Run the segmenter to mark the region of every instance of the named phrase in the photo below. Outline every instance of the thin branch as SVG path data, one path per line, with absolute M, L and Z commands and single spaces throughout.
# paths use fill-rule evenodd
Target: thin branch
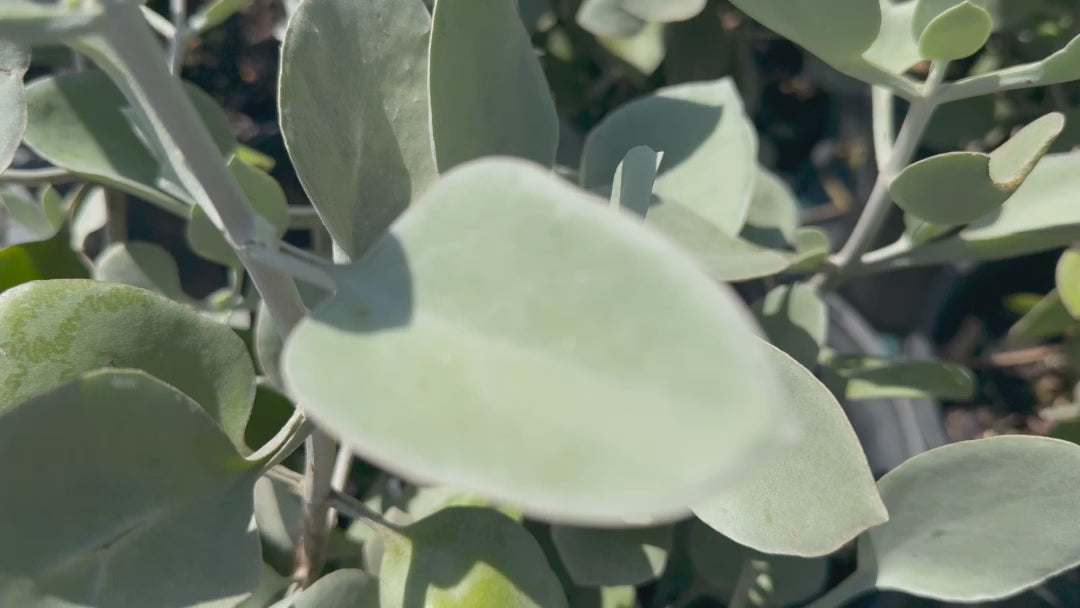
M 170 0 L 170 11 L 171 23 L 174 29 L 174 34 L 169 40 L 169 70 L 172 75 L 179 77 L 183 65 L 187 44 L 188 33 L 186 0 Z
M 888 161 L 893 155 L 893 149 L 895 145 L 896 135 L 894 122 L 895 98 L 891 90 L 884 87 L 874 85 L 872 89 L 873 139 L 876 160 L 879 173 L 886 170 Z
M 358 499 L 339 490 L 330 490 L 329 502 L 333 508 L 352 519 L 361 521 L 375 529 L 394 529 L 396 525 L 386 520 L 381 514 L 374 510 Z M 302 491 L 303 475 L 283 466 L 276 466 L 266 471 L 266 476 L 283 483 L 288 490 L 300 497 Z
M 160 35 L 165 38 L 170 40 L 174 38 L 176 34 L 176 29 L 170 21 L 143 4 L 140 8 L 148 24 Z
M 301 496 L 304 506 L 301 521 L 301 531 L 296 550 L 295 562 L 292 577 L 302 585 L 306 587 L 319 578 L 325 563 L 325 555 L 330 529 L 330 515 L 329 500 L 333 489 L 331 485 L 331 476 L 337 449 L 334 441 L 324 433 L 316 429 L 308 438 L 305 444 L 305 472 L 303 479 Z
M 128 203 L 126 195 L 122 192 L 112 188 L 105 188 L 106 219 L 106 233 L 109 244 L 128 242 L 128 226 L 127 217 Z
M 840 252 L 833 256 L 832 261 L 838 274 L 846 273 L 873 244 L 884 225 L 890 211 L 892 203 L 889 187 L 892 181 L 911 161 L 939 102 L 936 97 L 937 89 L 944 80 L 948 63 L 935 61 L 923 89 L 923 97 L 913 102 L 906 117 L 891 154 L 884 168 L 879 174 L 869 198 L 851 235 Z M 829 284 L 828 278 L 819 275 L 814 282 L 820 284 Z

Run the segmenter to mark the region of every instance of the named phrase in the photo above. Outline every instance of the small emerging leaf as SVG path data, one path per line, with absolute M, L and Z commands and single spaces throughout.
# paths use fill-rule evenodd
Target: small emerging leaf
M 1073 318 L 1080 319 L 1080 249 L 1070 248 L 1063 253 L 1056 268 L 1056 278 L 1057 290 L 1063 304 Z
M 940 399 L 966 401 L 973 397 L 976 387 L 973 373 L 961 366 L 944 362 L 904 360 L 860 355 L 833 355 L 825 361 L 828 373 L 826 377 L 829 381 L 845 399 L 855 401 L 885 399 Z

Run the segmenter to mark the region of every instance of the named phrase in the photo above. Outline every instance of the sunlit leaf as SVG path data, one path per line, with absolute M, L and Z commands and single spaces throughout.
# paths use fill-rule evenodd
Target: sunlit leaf
M 83 251 L 87 240 L 91 234 L 105 227 L 108 217 L 104 189 L 100 187 L 83 186 L 91 188 L 77 207 L 74 212 L 70 227 L 72 248 L 78 251 Z
M 746 115 L 733 81 L 725 80 L 671 86 L 622 106 L 599 123 L 588 136 L 583 154 L 580 183 L 591 190 L 611 184 L 617 166 L 631 149 L 637 146 L 646 146 L 664 154 L 653 192 L 663 200 L 679 203 L 729 234 L 736 234 L 744 223 L 753 192 L 756 174 L 757 138 L 752 125 Z
M 573 581 L 580 586 L 609 586 L 640 585 L 655 579 L 663 572 L 673 540 L 673 532 L 670 526 L 646 528 L 612 529 L 595 529 L 553 525 L 551 532 L 552 540 Z
M 19 191 L 7 190 L 0 192 L 0 199 L 8 216 L 24 228 L 36 240 L 47 240 L 53 238 L 61 228 L 63 221 L 62 201 L 53 189 L 47 188 L 44 192 L 49 193 L 34 200 L 24 197 Z
M 524 158 L 546 166 L 553 165 L 558 141 L 559 123 L 551 93 L 527 32 L 522 25 L 515 0 L 437 0 L 434 9 L 429 67 L 432 141 L 438 168 L 444 172 L 460 164 L 483 157 L 503 155 Z
M 990 37 L 993 29 L 993 21 L 991 15 L 983 8 L 968 0 L 965 0 L 937 15 L 923 28 L 919 38 L 919 47 L 921 55 L 925 58 L 937 61 L 952 61 L 968 57 L 979 51 Z M 920 5 L 930 4 L 926 2 L 919 2 Z
M 694 505 L 693 510 L 698 517 L 719 532 L 740 543 L 768 553 L 806 556 L 818 556 L 832 553 L 864 530 L 885 521 L 887 515 L 875 488 L 867 461 L 857 438 L 842 409 L 830 392 L 806 369 L 778 349 L 770 349 L 774 368 L 781 370 L 780 380 L 787 401 L 793 408 L 793 415 L 803 432 L 802 439 L 792 447 L 766 462 L 763 468 L 732 489 Z
M 791 285 L 782 285 L 773 289 L 760 301 L 754 305 L 754 312 L 769 341 L 791 356 L 803 366 L 813 368 L 816 364 L 819 350 L 825 341 L 828 325 L 828 316 L 825 303 L 818 289 L 807 284 L 799 283 Z
M 435 608 L 450 608 L 454 606 L 496 606 L 508 608 L 565 608 L 567 604 L 561 584 L 551 569 L 535 539 L 517 522 L 494 510 L 472 507 L 453 507 L 399 530 L 384 532 L 385 551 L 380 568 L 380 608 L 409 608 L 420 606 Z
M 95 280 L 134 286 L 149 290 L 177 301 L 189 301 L 181 286 L 178 267 L 170 253 L 159 245 L 147 242 L 130 242 L 128 243 L 115 243 L 103 251 L 96 261 L 93 276 Z
M 162 154 L 152 149 L 151 139 L 143 135 L 130 104 L 105 73 L 98 69 L 80 73 L 49 77 L 33 81 L 27 88 L 29 115 L 26 142 L 35 152 L 53 164 L 153 202 L 194 204 L 173 177 Z M 197 88 L 189 86 L 187 91 L 224 158 L 236 145 L 223 111 L 211 98 Z
M 1064 127 L 1064 115 L 1055 112 L 1047 115 L 1027 126 L 992 153 L 956 152 L 934 156 L 909 166 L 891 182 L 890 191 L 899 206 L 909 213 L 930 223 L 943 226 L 959 225 L 975 221 L 1000 208 L 1028 177 Z
M 245 346 L 231 329 L 203 318 L 195 310 L 139 288 L 85 280 L 56 280 L 28 283 L 0 294 L 0 350 L 5 356 L 0 359 L 0 412 L 11 409 L 19 402 L 50 389 L 84 371 L 110 367 L 140 369 L 182 391 L 197 402 L 222 427 L 238 448 L 244 446 L 243 435 L 254 394 L 254 370 Z
M 703 10 L 707 4 L 707 0 L 618 0 L 619 4 L 629 13 L 641 19 L 651 22 L 671 22 L 682 21 L 692 18 Z
M 962 366 L 938 361 L 921 361 L 848 354 L 831 355 L 825 362 L 827 369 L 826 377 L 847 400 L 910 399 L 932 399 L 965 400 L 971 399 L 976 389 L 976 382 L 972 373 Z
M 96 371 L 43 392 L 0 415 L 0 485 L 20 491 L 5 493 L 0 509 L 0 605 L 45 608 L 63 605 L 98 606 L 195 606 L 221 608 L 235 606 L 260 580 L 259 540 L 250 525 L 252 514 L 251 491 L 256 475 L 219 428 L 193 401 L 173 388 L 139 371 Z
M 1080 564 L 1080 531 L 1070 523 L 1080 496 L 1080 446 L 1048 438 L 1005 436 L 950 445 L 916 456 L 882 478 L 878 484 L 891 520 L 872 530 L 859 541 L 859 563 L 868 583 L 885 590 L 895 590 L 943 601 L 980 602 L 1006 598 Z
M 429 131 L 428 74 L 428 50 L 431 19 L 421 0 L 306 0 L 291 18 L 282 51 L 282 72 L 280 82 L 281 128 L 292 160 L 307 193 L 339 246 L 352 256 L 360 256 L 391 222 L 429 187 L 436 175 Z M 342 61 L 351 67 L 342 71 Z
M 733 476 L 740 477 L 792 429 L 774 415 L 785 408 L 770 377 L 770 360 L 748 325 L 746 308 L 729 289 L 712 281 L 680 251 L 632 218 L 528 162 L 497 158 L 471 164 L 444 177 L 361 261 L 338 271 L 338 292 L 292 332 L 282 358 L 287 387 L 314 418 L 329 426 L 360 455 L 405 476 L 469 490 L 557 521 L 582 524 L 622 523 L 626 518 L 674 518 L 690 501 L 719 492 Z
M 587 31 L 596 35 L 617 38 L 626 38 L 638 34 L 646 25 L 646 21 L 633 15 L 621 7 L 621 0 L 583 0 L 576 15 L 576 23 Z

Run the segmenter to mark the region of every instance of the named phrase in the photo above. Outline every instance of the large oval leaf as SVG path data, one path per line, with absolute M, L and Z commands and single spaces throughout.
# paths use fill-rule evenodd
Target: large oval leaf
M 735 541 L 766 553 L 806 556 L 822 556 L 833 552 L 865 530 L 886 520 L 887 514 L 877 491 L 862 448 L 843 410 L 829 391 L 807 370 L 779 350 L 772 348 L 772 367 L 781 370 L 780 380 L 797 422 L 803 430 L 802 440 L 793 448 L 770 460 L 750 479 L 708 501 L 695 505 L 694 512 L 701 520 Z
M 134 286 L 149 290 L 177 301 L 184 301 L 188 299 L 182 288 L 177 263 L 168 251 L 155 243 L 145 242 L 119 242 L 111 245 L 101 253 L 95 263 L 94 276 L 95 280 Z
M 34 281 L 53 279 L 90 278 L 90 272 L 84 259 L 69 247 L 67 234 L 62 232 L 52 238 L 44 241 L 26 243 L 12 246 L 0 250 L 0 294 L 20 285 Z
M 882 10 L 879 2 L 863 0 L 732 0 L 732 4 L 757 21 L 830 63 L 842 65 L 858 62 L 862 54 L 877 40 L 882 20 Z
M 24 608 L 52 608 L 59 606 L 193 606 L 221 608 L 234 606 L 259 582 L 261 562 L 257 536 L 251 527 L 253 471 L 214 422 L 193 401 L 171 387 L 139 371 L 95 371 L 40 394 L 0 416 L 0 484 L 9 489 L 0 506 L 0 605 Z
M 81 73 L 45 78 L 32 82 L 27 88 L 29 115 L 26 142 L 34 151 L 53 164 L 123 190 L 152 202 L 193 204 L 164 159 L 163 153 L 156 151 L 153 137 L 141 131 L 134 111 L 122 93 L 103 71 L 94 70 Z M 195 87 L 187 87 L 188 93 L 224 158 L 236 145 L 223 112 L 211 98 Z
M 566 599 L 561 584 L 549 565 L 539 544 L 520 524 L 498 511 L 475 507 L 452 507 L 400 530 L 384 532 L 385 550 L 379 570 L 381 608 L 411 608 L 421 606 L 433 608 L 451 608 L 457 606 L 498 606 L 502 608 L 566 608 Z
M 486 156 L 507 155 L 531 160 L 546 166 L 553 165 L 558 142 L 559 120 L 543 71 L 519 16 L 516 0 L 438 0 L 435 4 L 429 64 L 432 138 L 437 165 L 440 171 L 446 171 L 460 164 Z
M 75 279 L 32 282 L 0 294 L 0 370 L 0 413 L 85 371 L 110 367 L 141 369 L 190 396 L 216 421 L 239 448 L 244 446 L 243 437 L 255 390 L 253 365 L 242 340 L 226 326 L 205 319 L 194 310 L 150 292 L 130 286 Z
M 922 57 L 936 61 L 953 61 L 968 57 L 979 51 L 990 37 L 993 29 L 993 19 L 988 11 L 968 0 L 966 0 L 944 11 L 932 19 L 923 30 L 919 38 L 919 47 Z M 919 2 L 920 6 L 929 3 Z
M 617 166 L 632 148 L 644 145 L 664 154 L 653 191 L 662 199 L 681 204 L 729 234 L 737 234 L 746 218 L 755 183 L 757 147 L 756 134 L 745 113 L 738 92 L 730 78 L 716 81 L 671 86 L 621 107 L 598 124 L 588 136 L 582 157 L 581 182 L 585 188 L 596 189 L 611 185 Z
M 1080 563 L 1080 526 L 1074 525 L 1076 506 L 1080 500 L 1080 446 L 1055 439 L 1012 436 L 965 442 L 939 448 L 911 459 L 881 479 L 878 486 L 891 515 L 890 521 L 876 528 L 859 542 L 860 568 L 876 587 L 945 601 L 982 602 L 1014 595 Z
M 26 93 L 23 82 L 23 78 L 30 64 L 30 56 L 29 49 L 6 40 L 0 40 L 0 174 L 9 167 L 22 140 L 27 123 Z
M 429 131 L 428 76 L 427 60 L 431 18 L 421 0 L 305 0 L 294 13 L 285 35 L 280 83 L 281 128 L 292 160 L 307 193 L 338 245 L 351 255 L 361 255 L 403 210 L 429 187 L 436 175 Z M 342 61 L 350 67 L 343 71 Z
M 444 177 L 362 260 L 340 272 L 338 293 L 295 329 L 282 359 L 287 386 L 314 418 L 334 429 L 359 454 L 406 476 L 475 491 L 540 515 L 570 523 L 624 523 L 625 518 L 678 516 L 690 501 L 712 494 L 748 470 L 786 431 L 766 354 L 750 330 L 747 310 L 729 289 L 713 282 L 679 251 L 631 217 L 608 209 L 604 203 L 526 161 L 491 159 L 471 164 Z

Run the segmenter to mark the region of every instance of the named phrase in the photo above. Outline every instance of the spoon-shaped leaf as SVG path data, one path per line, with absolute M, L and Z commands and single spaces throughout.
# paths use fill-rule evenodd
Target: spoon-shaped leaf
M 782 608 L 805 601 L 820 591 L 827 584 L 828 558 L 806 558 L 765 554 L 739 544 L 718 533 L 700 521 L 694 520 L 689 527 L 687 548 L 694 570 L 718 597 L 730 598 L 736 590 L 742 569 L 748 566 L 757 570 L 754 583 L 748 593 L 751 604 L 760 608 Z
M 101 253 L 95 264 L 94 275 L 95 280 L 140 287 L 178 301 L 184 301 L 188 299 L 181 286 L 177 264 L 169 252 L 157 244 L 146 242 L 130 242 L 128 243 L 114 243 Z
M 0 39 L 0 174 L 8 168 L 23 137 L 27 122 L 26 94 L 23 79 L 30 62 L 30 54 L 27 48 L 6 40 Z
M 1064 117 L 1059 113 L 1051 113 L 1027 126 L 991 154 L 960 152 L 937 155 L 910 165 L 892 181 L 890 190 L 897 204 L 907 212 L 932 224 L 947 226 L 969 223 L 987 215 L 1001 207 L 1023 183 L 1063 129 Z
M 386 531 L 383 535 L 385 548 L 380 569 L 380 608 L 447 608 L 473 606 L 498 606 L 502 608 L 566 608 L 566 599 L 561 584 L 550 567 L 537 541 L 518 523 L 498 511 L 474 507 L 452 507 L 397 531 Z
M 922 31 L 919 40 L 920 53 L 924 58 L 936 61 L 952 61 L 968 57 L 979 51 L 990 37 L 994 26 L 992 16 L 983 8 L 970 1 L 964 1 L 944 11 L 932 19 Z
M 671 86 L 621 107 L 598 124 L 588 136 L 583 153 L 581 169 L 581 183 L 586 188 L 597 189 L 609 186 L 619 164 L 630 150 L 637 146 L 646 146 L 664 154 L 653 191 L 661 199 L 681 204 L 729 234 L 737 234 L 746 218 L 755 183 L 757 146 L 756 134 L 744 111 L 738 92 L 730 78 L 716 81 Z
M 444 172 L 463 163 L 487 156 L 505 155 L 524 158 L 549 167 L 553 164 L 559 136 L 559 123 L 551 93 L 527 32 L 520 20 L 516 0 L 437 0 L 434 9 L 429 65 L 432 137 L 437 167 Z
M 41 393 L 0 416 L 0 484 L 9 489 L 0 506 L 0 605 L 24 608 L 52 608 L 56 606 L 235 606 L 260 580 L 259 540 L 250 525 L 252 514 L 251 491 L 256 475 L 215 423 L 192 400 L 166 384 L 138 371 L 95 371 Z
M 152 202 L 168 205 L 178 200 L 190 204 L 190 199 L 172 177 L 162 154 L 152 149 L 151 140 L 141 133 L 129 102 L 103 71 L 93 71 L 38 79 L 27 87 L 29 114 L 26 142 L 31 149 L 53 164 L 123 190 Z M 208 95 L 190 85 L 187 91 L 224 158 L 236 145 L 223 111 Z
M 436 175 L 429 130 L 428 75 L 427 63 L 431 18 L 421 0 L 305 0 L 291 17 L 282 49 L 282 71 L 280 79 L 281 128 L 289 153 L 308 195 L 339 246 L 352 256 L 360 256 L 403 210 L 429 187 Z M 343 71 L 342 61 L 350 67 Z
M 244 446 L 243 437 L 254 394 L 254 370 L 244 343 L 231 329 L 206 319 L 189 307 L 136 287 L 83 280 L 59 280 L 28 283 L 0 294 L 0 351 L 5 354 L 0 360 L 0 413 L 22 401 L 47 390 L 83 372 L 108 367 L 141 369 L 190 396 L 216 421 L 239 448 Z
M 623 529 L 595 529 L 565 526 L 553 526 L 551 530 L 552 540 L 571 578 L 579 586 L 636 586 L 656 579 L 663 572 L 673 540 L 673 531 L 670 526 Z
M 715 283 L 681 252 L 630 216 L 608 209 L 604 203 L 530 163 L 512 159 L 488 159 L 448 174 L 362 260 L 340 271 L 338 293 L 300 324 L 289 338 L 282 359 L 287 386 L 313 417 L 332 428 L 359 454 L 410 478 L 462 488 L 549 518 L 580 524 L 622 524 L 628 518 L 670 518 L 683 513 L 687 503 L 718 491 L 757 463 L 791 429 L 773 417 L 784 408 L 770 377 L 770 360 L 750 329 L 747 310 L 728 288 Z
M 859 542 L 860 568 L 878 589 L 895 590 L 944 601 L 981 602 L 1009 597 L 1080 563 L 1080 527 L 1074 523 L 1076 505 L 1080 498 L 1080 446 L 1048 438 L 1011 436 L 952 444 L 915 457 L 880 479 L 879 488 L 890 513 L 890 521 L 869 531 Z

